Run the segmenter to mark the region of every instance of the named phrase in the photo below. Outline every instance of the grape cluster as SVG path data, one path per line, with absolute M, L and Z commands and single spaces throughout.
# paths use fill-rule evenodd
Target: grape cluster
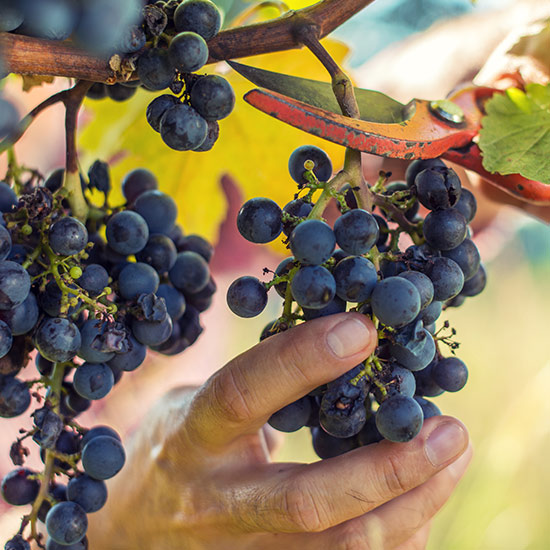
M 138 80 L 109 85 L 95 83 L 88 92 L 89 98 L 100 99 L 107 96 L 117 101 L 123 101 L 132 97 L 139 85 L 150 91 L 160 91 L 168 88 L 174 93 L 157 96 L 147 107 L 146 116 L 149 124 L 170 148 L 180 151 L 192 150 L 202 152 L 210 150 L 220 135 L 218 121 L 230 115 L 235 103 L 235 94 L 229 82 L 219 75 L 193 75 L 205 65 L 209 57 L 208 41 L 219 32 L 221 25 L 221 15 L 215 4 L 209 0 L 161 1 L 150 2 L 144 7 L 142 23 L 132 29 L 131 39 L 121 51 L 134 54 Z
M 326 182 L 332 176 L 332 165 L 327 155 L 316 146 L 303 146 L 292 153 L 288 170 L 301 191 L 282 209 L 271 199 L 259 197 L 245 202 L 238 215 L 237 226 L 242 236 L 253 243 L 268 243 L 284 233 L 292 255 L 284 259 L 274 271 L 271 281 L 265 283 L 252 276 L 239 277 L 228 289 L 227 302 L 233 312 L 242 317 L 254 317 L 265 309 L 269 290 L 273 288 L 284 300 L 283 314 L 263 328 L 261 340 L 289 329 L 297 323 L 345 311 L 357 311 L 370 317 L 378 328 L 379 344 L 372 356 L 345 374 L 273 414 L 268 423 L 277 429 L 290 433 L 305 426 L 311 428 L 314 449 L 321 458 L 329 458 L 360 446 L 386 439 L 396 442 L 406 442 L 417 436 L 425 418 L 441 414 L 438 407 L 426 398 L 463 389 L 468 377 L 467 366 L 454 355 L 457 344 L 453 339 L 455 332 L 446 321 L 438 330 L 435 323 L 446 308 L 459 306 L 469 297 L 479 294 L 486 284 L 486 274 L 468 226 L 475 214 L 476 202 L 472 192 L 462 188 L 457 174 L 438 159 L 413 161 L 408 167 L 405 181 L 388 183 L 389 174 L 381 173 L 379 181 L 367 189 L 372 205 L 367 209 L 358 208 L 354 189 L 347 185 L 336 191 Z M 332 227 L 321 218 L 322 208 L 316 209 L 314 198 L 320 188 L 337 200 L 340 213 Z M 445 358 L 441 350 L 446 344 L 452 354 Z M 423 220 L 419 213 L 420 205 L 429 211 Z
M 34 170 L 25 182 L 23 167 L 13 188 L 5 181 L 0 182 L 0 406 L 0 417 L 11 418 L 26 413 L 34 399 L 33 426 L 14 442 L 9 455 L 17 468 L 3 478 L 0 491 L 5 501 L 16 506 L 32 504 L 32 511 L 23 517 L 21 533 L 9 541 L 4 548 L 31 548 L 21 534 L 29 523 L 32 537 L 36 535 L 36 521 L 44 522 L 48 534 L 47 549 L 86 548 L 87 514 L 99 510 L 108 498 L 105 482 L 123 468 L 126 456 L 118 435 L 110 428 L 101 426 L 86 430 L 75 419 L 95 401 L 106 396 L 126 372 L 133 371 L 143 363 L 148 348 L 165 355 L 175 355 L 194 343 L 201 333 L 200 313 L 208 308 L 216 288 L 208 267 L 214 248 L 199 235 L 185 235 L 176 221 L 177 207 L 171 196 L 159 191 L 154 174 L 141 168 L 128 173 L 121 184 L 126 204 L 116 208 L 109 206 L 110 174 L 107 163 L 97 160 L 80 180 L 87 196 L 89 188 L 104 193 L 104 205 L 100 208 L 89 204 L 90 214 L 84 223 L 71 214 L 64 185 L 64 169 L 55 170 L 43 181 Z M 41 474 L 24 466 L 29 450 L 23 443 L 30 438 L 39 446 L 45 469 Z M 36 378 L 28 382 L 18 377 L 36 349 Z

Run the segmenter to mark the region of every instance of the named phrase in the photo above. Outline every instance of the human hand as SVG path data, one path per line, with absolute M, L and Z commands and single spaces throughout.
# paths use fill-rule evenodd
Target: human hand
M 431 417 L 417 437 L 408 443 L 383 442 L 358 449 L 341 456 L 311 464 L 270 463 L 269 441 L 262 427 L 272 413 L 320 385 L 334 379 L 365 359 L 376 347 L 376 331 L 367 317 L 350 312 L 313 320 L 284 333 L 274 335 L 231 361 L 197 390 L 177 389 L 164 398 L 140 427 L 130 447 L 127 464 L 109 487 L 110 495 L 105 509 L 90 516 L 89 547 L 110 550 L 145 548 L 149 550 L 196 549 L 204 550 L 357 549 L 424 548 L 431 518 L 449 497 L 471 458 L 466 429 L 457 421 L 448 417 Z

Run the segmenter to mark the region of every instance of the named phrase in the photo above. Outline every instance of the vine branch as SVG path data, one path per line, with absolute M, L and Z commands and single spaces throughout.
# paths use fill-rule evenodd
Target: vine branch
M 311 6 L 295 11 L 291 11 L 275 19 L 269 21 L 222 31 L 208 43 L 210 54 L 208 63 L 298 48 L 303 44 L 296 35 L 296 26 L 306 24 L 316 26 L 318 38 L 323 38 L 374 0 L 323 0 Z M 117 78 L 106 57 L 98 57 L 77 48 L 68 42 L 56 42 L 7 33 L 0 33 L 0 47 L 5 63 L 10 71 L 17 74 L 29 74 L 67 77 L 96 82 L 115 83 Z

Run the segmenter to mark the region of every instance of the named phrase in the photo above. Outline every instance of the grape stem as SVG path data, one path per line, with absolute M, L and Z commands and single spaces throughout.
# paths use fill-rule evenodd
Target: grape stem
M 45 463 L 44 470 L 40 477 L 41 482 L 39 492 L 32 506 L 31 512 L 23 518 L 23 523 L 27 525 L 30 521 L 31 529 L 31 536 L 35 541 L 39 542 L 37 527 L 37 523 L 38 513 L 42 504 L 47 498 L 50 485 L 53 480 L 55 465 L 55 453 L 48 449 L 46 449 Z M 65 363 L 55 363 L 52 374 L 49 378 L 49 400 L 52 404 L 53 411 L 58 415 L 60 411 L 60 402 L 65 369 Z

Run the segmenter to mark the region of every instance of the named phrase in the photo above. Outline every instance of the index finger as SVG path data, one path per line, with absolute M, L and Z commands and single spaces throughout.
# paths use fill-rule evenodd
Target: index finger
M 369 318 L 357 313 L 343 313 L 310 321 L 284 332 L 272 336 L 232 360 L 205 383 L 196 395 L 189 409 L 184 428 L 193 442 L 215 451 L 242 435 L 256 432 L 275 411 L 305 395 L 315 388 L 336 378 L 361 362 L 374 351 L 377 341 L 377 332 Z

